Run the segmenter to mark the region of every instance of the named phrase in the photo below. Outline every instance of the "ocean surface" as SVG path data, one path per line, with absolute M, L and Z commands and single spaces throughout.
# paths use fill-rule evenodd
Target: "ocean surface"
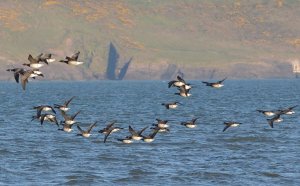
M 20 85 L 14 82 L 0 82 L 0 185 L 232 185 L 300 185 L 300 81 L 295 79 L 275 80 L 228 80 L 224 82 L 225 86 L 220 89 L 215 89 L 206 86 L 199 81 L 190 81 L 194 87 L 190 92 L 192 96 L 187 98 L 183 98 L 173 94 L 178 91 L 174 88 L 168 88 L 167 81 L 103 81 L 81 82 L 44 82 L 38 81 L 30 82 L 27 86 L 27 90 L 23 91 Z M 31 117 L 37 113 L 32 106 L 61 104 L 72 96 L 76 96 L 71 103 L 69 113 L 81 112 L 76 118 L 84 129 L 93 122 L 98 121 L 97 126 L 92 131 L 91 138 L 84 138 L 76 135 L 78 131 L 75 125 L 73 132 L 67 133 L 58 130 L 56 125 L 46 122 L 41 126 L 38 121 L 31 121 Z M 154 124 L 156 118 L 169 120 L 170 128 L 170 133 L 158 133 L 152 143 L 137 141 L 131 144 L 123 144 L 115 139 L 129 135 L 128 126 L 138 129 Z M 271 110 L 288 107 L 298 105 L 295 109 L 296 114 L 283 116 L 284 121 L 271 128 L 268 124 L 266 118 L 255 109 Z M 113 120 L 117 121 L 116 126 L 126 128 L 109 136 L 107 142 L 103 143 L 104 136 L 97 132 Z M 191 120 L 195 117 L 199 117 L 196 128 L 192 129 L 183 127 L 180 122 Z M 223 121 L 233 121 L 242 122 L 240 126 L 222 131 L 224 127 Z M 172 110 L 167 110 L 161 103 L 177 101 L 183 104 Z M 61 115 L 57 111 L 57 117 L 61 120 Z M 144 134 L 149 134 L 151 130 L 147 129 Z

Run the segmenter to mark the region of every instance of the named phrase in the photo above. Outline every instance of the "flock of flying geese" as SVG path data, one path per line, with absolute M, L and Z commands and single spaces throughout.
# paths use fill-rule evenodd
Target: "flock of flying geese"
M 36 115 L 32 117 L 32 120 L 38 119 L 43 126 L 44 121 L 50 122 L 56 124 L 59 130 L 69 133 L 73 131 L 72 127 L 75 123 L 79 132 L 77 136 L 90 137 L 92 129 L 97 125 L 97 121 L 93 123 L 85 130 L 80 127 L 79 123 L 75 119 L 80 112 L 80 110 L 73 115 L 69 115 L 68 112 L 70 108 L 69 105 L 74 98 L 74 96 L 62 104 L 54 104 L 54 106 L 48 105 L 41 105 L 33 107 L 37 111 Z M 22 87 L 24 91 L 29 78 L 34 78 L 38 76 L 43 76 L 42 72 L 39 69 L 45 64 L 51 63 L 55 61 L 51 54 L 41 54 L 34 58 L 30 55 L 28 56 L 29 64 L 22 64 L 31 68 L 30 69 L 18 68 L 6 69 L 14 73 L 14 78 L 18 84 L 20 78 L 21 80 Z M 116 140 L 126 143 L 131 143 L 135 140 L 142 140 L 145 142 L 153 142 L 156 134 L 160 132 L 169 132 L 169 125 L 167 120 L 156 119 L 156 123 L 152 124 L 152 132 L 146 136 L 142 133 L 149 127 L 147 126 L 138 131 L 129 126 L 128 125 L 129 135 L 123 138 L 119 138 Z M 271 128 L 273 128 L 275 123 L 283 122 L 282 115 L 291 115 L 295 113 L 293 110 L 297 105 L 283 109 L 271 110 L 256 110 L 266 116 L 272 118 L 267 118 L 267 121 Z M 168 81 L 168 88 L 175 87 L 180 91 L 173 94 L 183 97 L 187 97 L 191 96 L 190 91 L 192 88 L 191 84 L 186 82 L 182 77 L 178 75 L 176 80 Z M 115 126 L 116 121 L 113 121 L 97 132 L 105 135 L 103 142 L 105 143 L 110 134 L 122 130 L 123 128 Z M 64 60 L 58 61 L 71 65 L 79 65 L 85 63 L 78 60 L 80 52 L 77 52 L 70 57 L 66 56 Z M 216 82 L 201 82 L 208 86 L 214 88 L 220 88 L 224 86 L 223 82 L 228 78 L 225 78 Z M 193 118 L 192 120 L 179 123 L 188 128 L 194 128 L 197 126 L 196 122 L 198 118 Z M 229 128 L 239 126 L 241 123 L 233 121 L 226 121 L 224 124 L 223 132 Z M 180 103 L 178 102 L 173 102 L 169 103 L 161 103 L 167 109 L 176 109 Z M 56 110 L 59 110 L 64 120 L 58 122 L 56 115 Z
M 30 53 L 28 57 L 29 63 L 25 63 L 22 65 L 29 67 L 29 69 L 21 68 L 15 68 L 7 69 L 7 71 L 10 71 L 14 73 L 14 77 L 17 83 L 19 83 L 20 78 L 21 80 L 21 84 L 24 91 L 26 88 L 26 84 L 28 83 L 28 79 L 31 78 L 35 79 L 37 77 L 44 77 L 43 73 L 39 70 L 42 67 L 46 64 L 52 63 L 55 62 L 55 58 L 52 57 L 52 54 L 45 54 L 41 53 L 41 54 L 35 57 L 34 59 Z M 75 66 L 83 64 L 85 62 L 78 61 L 78 58 L 80 53 L 78 50 L 78 52 L 74 54 L 70 57 L 66 56 L 64 60 L 60 60 L 59 62 L 65 63 L 71 65 L 75 65 Z

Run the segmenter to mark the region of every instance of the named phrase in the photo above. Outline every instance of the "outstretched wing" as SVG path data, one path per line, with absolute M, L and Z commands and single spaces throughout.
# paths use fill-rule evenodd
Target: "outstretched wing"
M 219 81 L 217 82 L 220 83 L 220 84 L 227 79 L 227 77 Z
M 181 77 L 178 75 L 177 77 L 178 81 L 185 83 L 185 80 Z
M 273 125 L 274 119 L 267 119 L 268 123 L 269 124 L 272 129 L 273 127 Z
M 74 96 L 69 99 L 70 100 L 65 101 L 64 106 L 66 106 L 67 107 L 69 103 L 73 100 L 75 96 Z
M 82 111 L 79 111 L 71 117 L 73 121 L 75 118 L 75 117 Z
M 228 127 L 229 129 L 230 125 L 226 125 L 223 130 L 223 133 Z
M 42 52 L 40 55 L 39 53 L 38 57 L 37 55 L 35 59 L 38 61 L 40 60 L 43 54 Z
M 138 134 L 129 124 L 129 132 L 133 135 L 137 136 Z
M 168 83 L 168 88 L 169 88 L 174 85 L 174 83 L 177 81 L 173 80 L 169 82 Z
M 31 63 L 38 63 L 38 61 L 37 60 L 33 58 L 31 54 L 29 54 L 28 59 L 30 62 Z
M 91 125 L 89 127 L 87 130 L 88 133 L 90 133 L 90 132 L 96 125 L 97 121 L 95 122 Z
M 199 117 L 195 118 L 192 120 L 193 125 L 197 120 L 198 118 L 199 120 Z
M 110 123 L 106 126 L 106 129 L 110 129 L 116 122 L 117 121 L 114 121 Z
M 77 62 L 80 52 L 79 50 L 78 52 L 72 55 L 71 58 L 72 60 L 76 60 Z
M 201 82 L 207 85 L 205 86 L 211 86 L 212 83 L 203 81 Z
M 59 127 L 59 124 L 55 116 L 52 120 L 53 120 L 58 127 Z
M 14 72 L 14 77 L 17 83 L 19 83 L 19 76 L 20 76 L 19 72 Z
M 149 136 L 152 138 L 154 138 L 157 133 L 158 133 L 159 129 L 155 129 L 154 132 Z
M 111 128 L 106 134 L 104 138 L 104 143 L 105 143 L 108 137 L 111 133 L 113 130 L 113 128 Z
M 61 110 L 61 114 L 65 120 L 66 122 L 66 120 L 70 120 L 72 118 L 68 115 L 67 115 L 65 111 Z
M 29 76 L 34 72 L 31 70 L 29 70 L 25 72 L 24 75 L 21 76 L 21 82 L 23 90 L 25 90 L 26 87 L 26 83 L 28 83 L 28 80 Z
M 78 130 L 82 133 L 84 132 L 84 129 L 83 131 L 79 125 L 77 125 Z
M 140 135 L 149 127 L 148 126 L 144 127 L 141 131 L 140 130 L 138 134 Z

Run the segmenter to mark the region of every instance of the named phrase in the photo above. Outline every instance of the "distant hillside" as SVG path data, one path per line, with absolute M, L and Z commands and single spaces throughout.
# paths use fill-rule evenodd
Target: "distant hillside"
M 121 66 L 133 56 L 132 62 L 124 79 L 169 79 L 175 76 L 179 70 L 184 73 L 186 78 L 195 79 L 218 78 L 226 76 L 239 78 L 292 77 L 290 60 L 299 58 L 300 36 L 300 2 L 296 0 L 277 0 L 265 1 L 229 0 L 225 1 L 213 0 L 166 0 L 162 1 L 154 0 L 92 0 L 80 1 L 58 0 L 43 0 L 39 1 L 31 0 L 17 0 L 13 1 L 0 1 L 0 60 L 1 80 L 13 79 L 10 73 L 4 72 L 7 67 L 18 66 L 27 61 L 28 54 L 37 55 L 42 52 L 53 52 L 57 59 L 62 59 L 66 55 L 70 55 L 76 51 L 81 51 L 80 59 L 87 62 L 83 67 L 70 67 L 64 64 L 55 63 L 41 69 L 46 75 L 45 79 L 65 80 L 104 79 L 106 74 L 109 45 L 111 41 L 116 47 L 120 55 L 119 62 Z

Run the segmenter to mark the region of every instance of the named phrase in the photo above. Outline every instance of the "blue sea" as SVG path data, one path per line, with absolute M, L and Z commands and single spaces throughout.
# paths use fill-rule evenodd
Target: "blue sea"
M 266 117 L 256 111 L 257 109 L 272 110 L 294 106 L 300 104 L 300 81 L 296 79 L 250 80 L 228 80 L 224 82 L 224 87 L 217 89 L 205 86 L 201 81 L 189 81 L 195 87 L 189 92 L 193 95 L 185 99 L 175 94 L 177 88 L 168 88 L 168 81 L 89 81 L 81 82 L 33 81 L 27 84 L 26 91 L 22 90 L 21 85 L 14 82 L 0 82 L 0 185 L 232 185 L 300 185 L 300 124 L 299 120 L 300 106 L 295 108 L 295 114 L 282 116 L 283 121 L 272 128 L 268 125 Z M 84 138 L 76 135 L 78 131 L 75 125 L 72 132 L 68 133 L 58 130 L 57 126 L 47 122 L 42 125 L 37 121 L 30 121 L 37 111 L 32 108 L 39 105 L 61 104 L 73 96 L 77 96 L 71 101 L 68 113 L 73 114 L 81 110 L 76 119 L 82 128 L 87 128 L 91 123 L 98 121 L 97 125 L 92 131 L 91 138 Z M 115 139 L 129 135 L 128 126 L 131 125 L 135 129 L 141 129 L 156 122 L 156 118 L 169 120 L 170 132 L 166 133 L 158 133 L 152 143 L 146 143 L 142 141 L 135 141 L 131 144 L 123 144 Z M 109 136 L 107 142 L 103 143 L 104 135 L 97 132 L 116 119 L 115 125 L 124 129 Z M 192 129 L 179 124 L 184 121 L 188 121 L 198 116 L 197 127 Z M 182 103 L 175 110 L 168 110 L 160 104 L 176 101 Z M 223 131 L 225 121 L 231 121 L 242 122 L 240 126 Z M 57 119 L 62 120 L 61 114 L 57 111 Z M 149 127 L 144 134 L 152 133 Z

